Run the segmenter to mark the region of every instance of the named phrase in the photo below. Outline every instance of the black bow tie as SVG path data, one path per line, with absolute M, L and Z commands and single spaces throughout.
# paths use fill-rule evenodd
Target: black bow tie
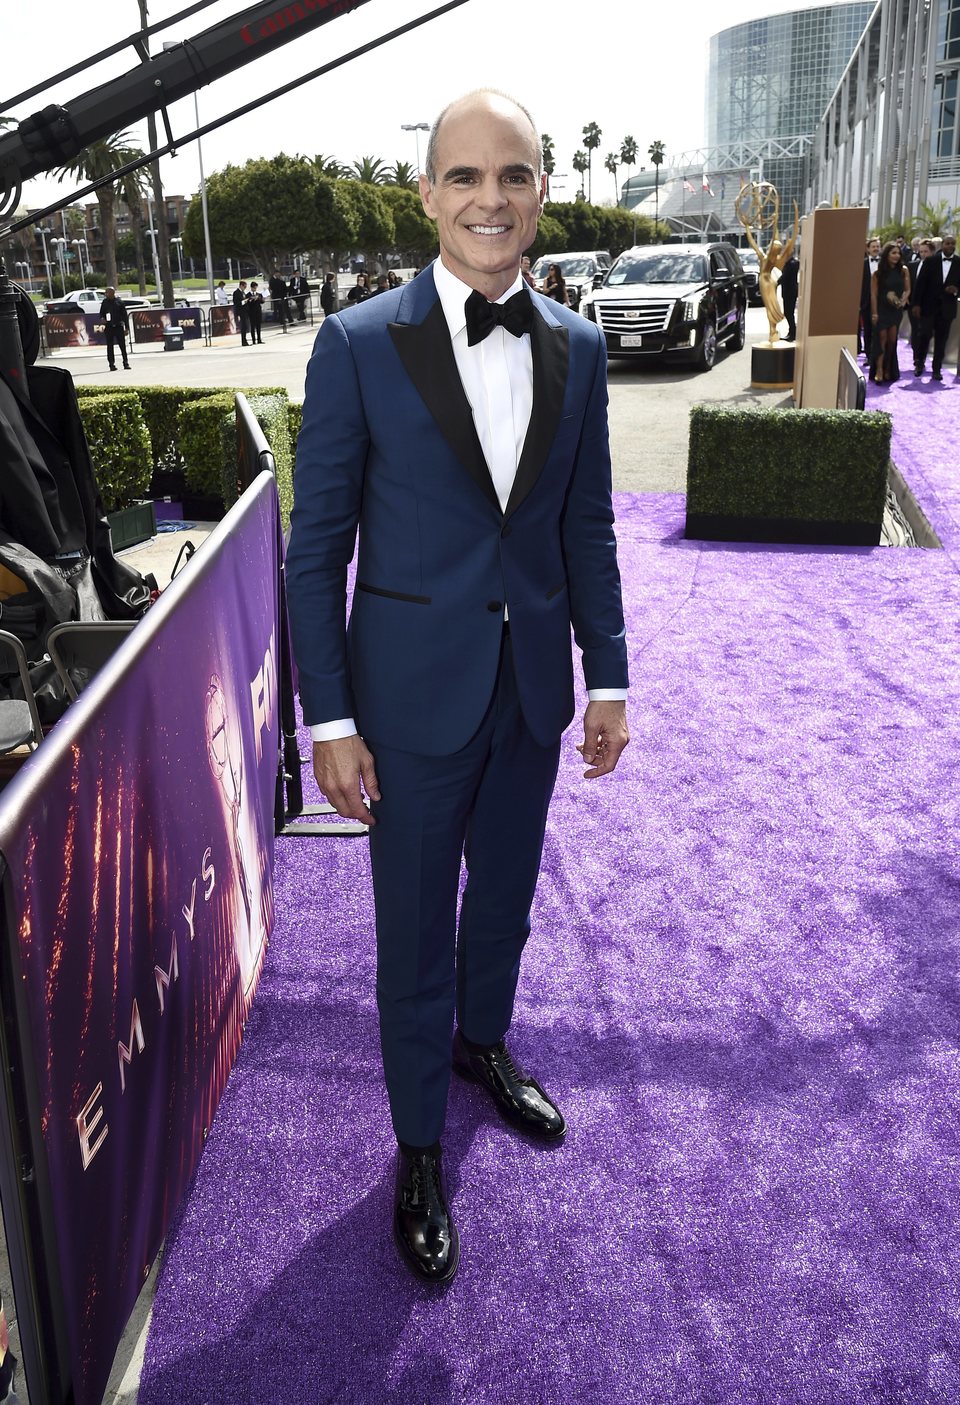
M 468 346 L 473 346 L 485 339 L 497 324 L 517 337 L 531 331 L 533 320 L 533 307 L 527 291 L 522 289 L 503 303 L 491 303 L 478 291 L 472 291 L 465 303 L 466 324 L 468 336 Z

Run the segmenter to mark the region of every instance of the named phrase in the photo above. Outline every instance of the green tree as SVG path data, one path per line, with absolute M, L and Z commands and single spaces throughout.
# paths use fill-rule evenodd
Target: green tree
M 364 254 L 369 262 L 376 262 L 378 252 L 393 246 L 395 235 L 395 227 L 392 214 L 382 197 L 381 189 L 369 183 L 356 180 L 346 180 L 337 183 L 340 188 L 340 198 L 346 202 L 355 223 L 356 231 L 355 240 L 350 247 Z
M 353 178 L 364 184 L 384 185 L 388 176 L 388 168 L 385 162 L 379 157 L 363 156 L 349 166 L 345 172 L 349 178 Z
M 956 224 L 959 211 L 951 207 L 945 199 L 941 199 L 935 207 L 930 203 L 921 203 L 918 208 L 918 222 L 922 228 L 922 234 L 936 238 L 952 232 Z
M 387 184 L 391 184 L 401 188 L 413 191 L 417 190 L 418 184 L 415 166 L 411 163 L 398 160 L 392 165 L 386 168 Z
M 58 178 L 61 182 L 68 177 L 90 183 L 109 175 L 136 158 L 137 152 L 130 144 L 130 133 L 121 132 L 91 143 L 71 161 L 60 168 Z M 106 285 L 117 285 L 116 236 L 116 213 L 117 183 L 109 181 L 97 188 L 95 193 L 99 205 L 104 254 Z
M 143 169 L 126 174 L 120 184 L 119 191 L 120 199 L 129 211 L 134 253 L 134 262 L 138 277 L 139 292 L 142 297 L 146 292 L 144 248 L 144 225 L 142 199 L 147 187 L 147 175 Z
M 386 185 L 378 188 L 377 193 L 392 216 L 394 227 L 394 247 L 404 265 L 421 263 L 436 252 L 438 243 L 435 223 L 428 218 L 423 209 L 419 196 L 410 189 L 397 185 Z
M 315 193 L 315 207 L 317 223 L 317 246 L 329 251 L 329 260 L 335 271 L 339 266 L 344 255 L 357 244 L 359 229 L 359 214 L 355 203 L 350 196 L 351 184 L 344 180 L 323 177 L 318 181 Z
M 562 252 L 566 250 L 588 250 L 601 247 L 599 212 L 585 200 L 578 200 L 571 202 L 553 202 L 545 207 L 544 214 L 557 221 L 564 230 L 564 240 L 560 249 L 551 251 Z
M 587 170 L 589 165 L 589 159 L 585 151 L 579 150 L 573 155 L 572 164 L 574 169 L 581 177 L 579 193 L 579 197 L 582 201 L 586 198 L 583 177 Z
M 609 152 L 606 157 L 604 164 L 607 171 L 611 173 L 614 179 L 615 195 L 615 204 L 620 205 L 620 193 L 617 180 L 618 164 L 618 158 L 616 152 Z
M 638 149 L 636 141 L 632 136 L 626 135 L 621 143 L 619 155 L 621 165 L 628 167 L 631 171 L 636 162 L 638 154 Z
M 659 222 L 659 169 L 664 160 L 665 154 L 665 144 L 658 140 L 652 143 L 648 150 L 649 157 L 655 167 L 655 224 Z
M 539 219 L 536 239 L 528 252 L 533 262 L 546 254 L 552 255 L 565 252 L 568 247 L 565 226 L 552 215 L 547 213 L 545 208 L 545 212 Z
M 312 164 L 281 153 L 274 157 L 248 160 L 243 167 L 228 166 L 207 179 L 207 191 L 212 252 L 221 255 L 252 260 L 265 269 L 271 268 L 286 255 L 310 249 L 319 245 L 316 194 L 319 178 Z M 193 200 L 184 227 L 184 252 L 192 256 L 201 256 L 203 248 L 201 201 Z
M 543 169 L 547 177 L 546 192 L 546 199 L 550 199 L 549 186 L 550 179 L 555 172 L 555 144 L 553 138 L 548 134 L 541 134 L 541 140 Z
M 652 222 L 640 216 L 636 221 L 632 212 L 621 206 L 612 208 L 601 208 L 594 211 L 599 223 L 599 233 L 596 247 L 609 250 L 610 254 L 615 258 L 625 249 L 636 243 L 646 243 L 652 241 Z M 638 227 L 636 237 L 634 233 L 635 222 Z
M 582 132 L 584 147 L 587 153 L 587 173 L 588 179 L 587 200 L 592 202 L 592 152 L 598 150 L 601 142 L 602 131 L 594 121 L 584 127 Z
M 346 169 L 340 161 L 335 157 L 317 153 L 313 158 L 300 158 L 311 161 L 318 175 L 336 179 L 345 176 Z

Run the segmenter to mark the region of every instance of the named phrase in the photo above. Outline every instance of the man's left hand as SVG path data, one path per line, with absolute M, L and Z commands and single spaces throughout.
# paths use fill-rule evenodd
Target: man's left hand
M 589 701 L 584 717 L 584 743 L 576 747 L 590 768 L 584 772 L 584 779 L 591 779 L 613 772 L 629 740 L 625 701 Z

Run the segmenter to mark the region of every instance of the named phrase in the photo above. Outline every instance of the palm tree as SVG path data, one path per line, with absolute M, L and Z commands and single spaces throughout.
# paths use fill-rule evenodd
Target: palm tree
M 382 158 L 370 156 L 364 156 L 353 162 L 344 172 L 350 178 L 358 180 L 362 183 L 377 184 L 386 184 L 388 168 Z
M 549 186 L 550 178 L 555 170 L 554 139 L 548 134 L 541 134 L 541 140 L 543 169 L 547 177 L 546 198 L 550 199 Z
M 636 162 L 638 151 L 636 140 L 632 136 L 626 135 L 621 143 L 619 155 L 620 163 L 625 166 L 632 169 Z M 629 184 L 629 176 L 626 184 Z
M 318 154 L 311 158 L 300 158 L 306 160 L 310 160 L 319 175 L 332 179 L 342 178 L 347 170 L 338 158 L 322 154 Z
M 950 207 L 946 199 L 941 199 L 935 207 L 930 203 L 923 203 L 919 205 L 919 220 L 924 234 L 930 237 L 941 237 L 951 231 L 960 212 Z
M 67 176 L 89 182 L 104 178 L 136 158 L 138 152 L 129 145 L 130 133 L 122 132 L 91 143 L 70 162 L 60 168 L 58 178 L 62 182 Z M 116 233 L 115 207 L 117 194 L 117 183 L 108 181 L 98 187 L 95 193 L 100 209 L 105 267 L 105 281 L 108 286 L 117 284 Z
M 418 185 L 415 165 L 398 159 L 393 166 L 387 168 L 385 174 L 388 182 L 399 187 L 416 190 Z
M 619 207 L 620 201 L 620 193 L 617 181 L 618 161 L 617 153 L 611 152 L 606 156 L 604 164 L 606 169 L 613 175 L 615 188 L 615 204 Z
M 588 169 L 588 192 L 587 199 L 592 202 L 592 173 L 591 162 L 592 152 L 600 147 L 602 131 L 594 121 L 584 127 L 582 132 L 584 144 L 587 153 Z
M 146 192 L 147 184 L 145 172 L 141 169 L 127 174 L 122 180 L 120 186 L 120 198 L 129 210 L 131 225 L 131 233 L 133 237 L 140 295 L 144 296 L 146 292 L 145 267 L 143 237 L 144 228 L 143 209 L 143 197 Z
M 579 198 L 586 199 L 584 187 L 583 176 L 587 171 L 589 166 L 589 158 L 586 152 L 582 150 L 578 150 L 574 155 L 572 163 L 574 170 L 580 174 L 581 180 L 579 194 Z
M 665 157 L 665 146 L 663 142 L 658 140 L 653 142 L 649 148 L 648 154 L 655 167 L 655 229 L 659 219 L 659 168 Z

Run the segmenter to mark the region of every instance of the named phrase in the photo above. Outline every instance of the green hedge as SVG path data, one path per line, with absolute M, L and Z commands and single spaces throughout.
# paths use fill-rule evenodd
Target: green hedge
M 179 440 L 184 462 L 185 485 L 195 493 L 218 497 L 223 495 L 224 470 L 223 459 L 224 450 L 222 428 L 224 420 L 234 416 L 234 392 L 208 393 L 205 398 L 182 404 L 179 416 Z
M 147 494 L 152 474 L 151 443 L 137 394 L 129 390 L 115 392 L 111 391 L 102 395 L 84 394 L 79 399 L 79 413 L 91 455 L 95 479 L 108 512 L 127 506 Z
M 891 420 L 886 413 L 831 410 L 746 410 L 699 404 L 690 411 L 686 536 L 705 539 L 872 545 L 880 540 L 890 454 Z
M 182 445 L 179 439 L 180 413 L 185 405 L 227 392 L 222 387 L 146 386 L 120 387 L 124 392 L 132 390 L 138 395 L 150 435 L 154 472 L 183 470 L 189 476 Z M 111 385 L 106 387 L 91 386 L 77 387 L 80 397 L 114 392 Z M 246 395 L 285 394 L 285 389 L 277 387 L 249 389 L 238 387 Z

